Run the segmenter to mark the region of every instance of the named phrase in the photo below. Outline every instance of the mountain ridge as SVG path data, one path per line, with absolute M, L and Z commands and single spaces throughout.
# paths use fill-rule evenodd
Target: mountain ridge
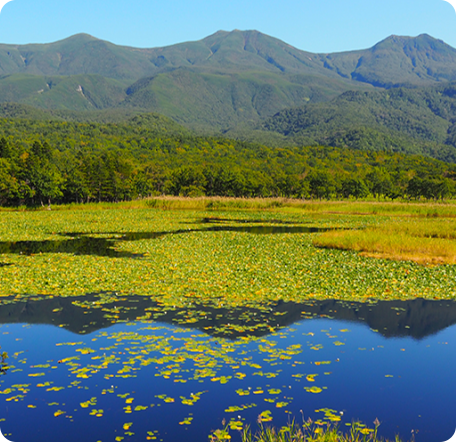
M 213 133 L 237 133 L 231 129 L 242 127 L 249 132 L 280 112 L 309 105 L 318 106 L 311 112 L 322 113 L 317 103 L 329 103 L 348 91 L 367 92 L 402 88 L 417 89 L 456 82 L 456 50 L 442 41 L 425 34 L 413 37 L 391 35 L 370 48 L 353 51 L 317 54 L 298 49 L 280 40 L 257 31 L 221 30 L 200 40 L 155 48 L 138 48 L 117 45 L 82 32 L 53 43 L 19 45 L 0 45 L 0 103 L 16 103 L 54 111 L 100 112 L 106 110 L 118 110 L 117 115 L 150 112 L 160 113 L 194 130 Z M 412 117 L 411 121 L 439 143 L 453 144 L 453 136 L 444 137 L 444 130 L 450 131 L 450 120 L 438 121 L 440 133 L 433 132 L 422 120 Z M 355 115 L 352 105 L 349 115 L 359 122 L 383 131 L 384 127 L 371 116 L 362 121 Z M 343 120 L 346 116 L 333 110 L 335 127 L 346 129 L 354 124 Z M 271 132 L 260 129 L 264 136 L 289 139 L 281 130 Z M 347 96 L 329 106 L 347 106 Z M 334 134 L 327 138 L 318 135 L 317 140 L 334 140 Z M 358 94 L 356 106 L 361 106 Z M 22 116 L 29 111 L 19 110 Z M 402 101 L 403 107 L 412 105 Z
M 378 60 L 384 61 L 385 51 L 393 51 L 396 57 L 401 56 L 396 62 L 404 62 L 405 57 L 413 68 L 409 74 L 414 71 L 417 78 L 424 81 L 456 79 L 456 50 L 442 41 L 424 33 L 414 37 L 391 35 L 370 48 L 330 53 L 314 53 L 296 48 L 281 40 L 254 30 L 242 31 L 238 30 L 228 31 L 221 30 L 200 40 L 179 43 L 169 46 L 150 48 L 139 48 L 117 45 L 85 33 L 76 34 L 55 42 L 23 45 L 0 44 L 0 74 L 27 73 L 38 75 L 60 75 L 99 74 L 119 79 L 134 79 L 181 67 L 229 70 L 231 68 L 249 70 L 253 68 L 275 72 L 323 73 L 334 78 L 353 79 L 364 82 L 376 82 L 382 87 L 404 83 L 399 81 L 393 82 L 378 81 L 366 75 L 366 69 L 378 68 Z M 432 67 L 427 67 L 429 72 L 425 76 L 422 71 L 432 60 L 439 63 L 446 58 L 453 65 L 442 73 L 434 72 Z M 85 55 L 76 59 L 75 51 L 93 50 L 91 57 Z M 125 68 L 113 67 L 114 61 L 118 64 L 127 63 L 130 71 L 127 75 Z M 425 51 L 428 57 L 417 57 L 417 51 Z

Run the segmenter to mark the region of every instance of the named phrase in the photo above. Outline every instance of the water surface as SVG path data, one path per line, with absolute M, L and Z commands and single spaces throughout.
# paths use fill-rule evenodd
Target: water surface
M 393 438 L 396 433 L 408 440 L 414 431 L 416 442 L 447 441 L 454 432 L 455 423 L 456 303 L 447 301 L 381 302 L 370 304 L 331 301 L 271 304 L 260 309 L 220 309 L 191 305 L 186 309 L 170 309 L 143 297 L 119 297 L 114 292 L 77 298 L 3 298 L 0 307 L 0 346 L 10 354 L 10 368 L 0 379 L 0 428 L 14 442 L 109 441 L 168 440 L 206 440 L 210 431 L 222 427 L 222 421 L 238 421 L 255 428 L 258 414 L 269 411 L 276 426 L 286 424 L 290 418 L 324 420 L 324 409 L 332 409 L 331 415 L 340 417 L 342 426 L 358 419 L 369 425 L 378 417 L 382 436 Z M 236 430 L 231 430 L 233 440 L 238 436 Z

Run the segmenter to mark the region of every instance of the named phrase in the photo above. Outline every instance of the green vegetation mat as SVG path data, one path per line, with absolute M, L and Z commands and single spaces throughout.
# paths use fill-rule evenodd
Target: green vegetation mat
M 82 207 L 58 211 L 0 212 L 0 273 L 1 277 L 0 296 L 77 296 L 98 292 L 113 292 L 154 297 L 162 305 L 176 308 L 195 303 L 220 307 L 248 306 L 260 307 L 279 300 L 299 302 L 310 299 L 374 300 L 423 298 L 450 299 L 456 297 L 456 267 L 452 265 L 424 266 L 408 261 L 367 258 L 351 251 L 318 248 L 313 245 L 325 229 L 333 228 L 350 230 L 376 226 L 391 220 L 391 215 L 367 215 L 315 213 L 291 207 L 273 210 L 248 210 L 202 211 L 194 210 L 126 209 L 121 205 L 104 205 L 102 210 Z

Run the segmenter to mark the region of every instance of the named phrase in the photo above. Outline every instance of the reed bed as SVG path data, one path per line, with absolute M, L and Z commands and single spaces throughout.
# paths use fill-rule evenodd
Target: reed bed
M 417 219 L 413 220 L 391 219 L 378 226 L 352 230 L 325 232 L 314 239 L 313 244 L 318 247 L 357 251 L 365 256 L 415 262 L 423 265 L 456 264 L 456 220 L 450 219 Z
M 52 205 L 52 211 L 71 210 L 106 210 L 114 208 L 121 209 L 139 209 L 150 208 L 166 210 L 261 210 L 306 213 L 310 214 L 377 215 L 405 217 L 436 218 L 456 218 L 456 201 L 436 202 L 383 202 L 367 200 L 363 201 L 348 200 L 342 201 L 315 201 L 286 198 L 246 198 L 224 197 L 182 197 L 160 196 L 116 203 L 102 202 L 77 203 L 62 205 Z M 0 211 L 12 211 L 49 210 L 48 206 L 32 209 L 24 207 L 13 208 L 0 208 Z
M 456 203 L 452 202 L 442 203 L 420 203 L 398 202 L 354 201 L 312 201 L 282 198 L 245 198 L 211 197 L 188 198 L 180 197 L 157 197 L 146 200 L 147 207 L 169 210 L 183 209 L 200 210 L 231 210 L 235 209 L 250 210 L 277 210 L 286 212 L 293 211 L 308 213 L 331 214 L 374 215 L 399 216 L 406 216 L 426 218 L 456 218 Z

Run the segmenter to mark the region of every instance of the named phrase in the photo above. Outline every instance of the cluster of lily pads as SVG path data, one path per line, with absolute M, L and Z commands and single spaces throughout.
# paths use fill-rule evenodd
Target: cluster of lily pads
M 329 329 L 317 334 L 309 333 L 299 340 L 302 344 L 289 344 L 286 333 L 281 331 L 262 338 L 248 338 L 233 340 L 222 338 L 209 338 L 204 334 L 176 327 L 141 322 L 128 324 L 120 331 L 104 330 L 78 341 L 57 342 L 55 352 L 61 359 L 43 359 L 42 363 L 28 357 L 26 352 L 18 351 L 11 355 L 10 379 L 0 380 L 0 394 L 12 410 L 34 413 L 38 410 L 46 416 L 77 422 L 89 418 L 111 417 L 116 410 L 123 410 L 124 420 L 114 427 L 116 442 L 135 434 L 135 427 L 145 420 L 141 413 L 151 413 L 158 407 L 170 407 L 169 415 L 174 417 L 173 425 L 190 426 L 195 417 L 201 422 L 201 410 L 211 402 L 215 408 L 214 396 L 217 392 L 234 390 L 233 403 L 220 402 L 220 413 L 226 416 L 230 430 L 242 430 L 246 423 L 246 412 L 253 410 L 263 422 L 271 422 L 273 417 L 286 416 L 294 400 L 293 393 L 317 395 L 325 390 L 325 378 L 331 375 L 331 366 L 337 360 L 322 360 L 318 358 L 319 350 L 328 345 L 336 348 L 345 344 L 344 336 L 349 330 L 341 330 L 334 334 Z M 128 379 L 152 377 L 156 392 L 149 400 L 135 389 L 128 389 Z M 315 424 L 322 425 L 328 422 L 341 422 L 341 415 L 336 411 L 325 408 L 314 412 L 322 414 Z M 148 428 L 146 439 L 157 439 L 158 429 Z M 198 412 L 186 412 L 182 408 L 196 406 Z M 4 384 L 14 378 L 14 383 Z M 291 376 L 283 373 L 291 371 Z
M 365 258 L 354 252 L 323 249 L 313 247 L 313 239 L 320 233 L 287 233 L 255 234 L 241 229 L 251 226 L 305 226 L 317 228 L 357 229 L 382 223 L 382 218 L 378 216 L 288 214 L 279 212 L 230 212 L 226 213 L 148 210 L 113 210 L 2 213 L 2 223 L 0 227 L 1 296 L 17 295 L 72 296 L 104 291 L 147 296 L 159 300 L 164 305 L 183 307 L 191 303 L 219 306 L 260 306 L 277 300 L 338 299 L 348 300 L 433 298 L 452 299 L 456 296 L 456 267 L 449 265 L 426 267 L 405 261 Z M 11 244 L 27 241 L 31 255 L 21 253 Z M 115 253 L 119 256 L 108 256 L 90 245 L 90 241 Z M 212 218 L 218 220 L 216 224 L 207 223 Z

